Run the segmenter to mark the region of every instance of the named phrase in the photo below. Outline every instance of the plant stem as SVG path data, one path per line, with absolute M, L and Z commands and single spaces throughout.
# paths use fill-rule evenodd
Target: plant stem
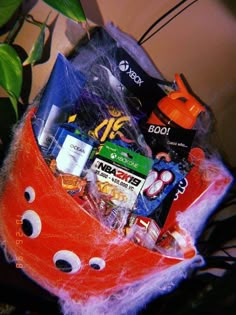
M 5 40 L 4 43 L 9 44 L 9 45 L 13 43 L 23 24 L 25 19 L 25 16 L 19 16 L 19 17 L 13 27 L 8 34 L 8 35 Z

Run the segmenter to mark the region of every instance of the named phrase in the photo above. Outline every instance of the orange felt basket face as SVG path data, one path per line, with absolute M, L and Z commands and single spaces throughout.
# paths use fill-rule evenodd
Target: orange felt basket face
M 135 109 L 132 115 L 126 107 L 122 117 L 123 107 L 112 108 L 117 96 L 110 95 L 114 88 L 101 71 L 101 77 L 94 75 L 88 62 L 87 48 L 84 54 L 76 56 L 74 65 L 86 63 L 87 72 L 93 74 L 85 90 L 79 70 L 63 56 L 59 55 L 58 63 L 45 89 L 36 112 L 36 106 L 30 106 L 16 131 L 9 152 L 1 171 L 0 212 L 0 233 L 2 245 L 17 267 L 23 270 L 31 279 L 56 296 L 69 307 L 64 314 L 123 314 L 127 309 L 132 311 L 153 297 L 170 291 L 186 276 L 186 272 L 198 262 L 202 263 L 203 259 L 197 252 L 194 243 L 209 215 L 223 196 L 232 181 L 232 177 L 220 161 L 214 158 L 207 160 L 205 156 L 199 157 L 203 151 L 199 148 L 191 150 L 192 158 L 199 160 L 178 178 L 179 172 L 166 172 L 166 169 L 157 170 L 144 191 L 142 186 L 150 173 L 146 165 L 156 159 L 161 161 L 161 157 L 149 158 L 156 156 L 139 134 L 139 116 Z M 59 153 L 65 142 L 60 126 L 69 122 L 76 118 L 76 134 L 82 136 L 94 136 L 102 147 L 95 159 L 95 153 L 91 158 L 92 166 L 87 168 L 95 179 L 86 185 L 89 180 L 76 172 L 84 167 L 84 159 Z M 147 194 L 147 200 L 153 201 L 158 195 L 167 186 L 178 189 L 163 227 L 157 226 L 148 211 L 146 215 L 135 215 L 135 201 Z M 120 164 L 116 161 L 117 153 L 112 145 L 119 146 L 120 142 L 124 142 L 122 161 L 141 148 L 142 155 L 145 159 L 138 163 L 134 159 L 129 161 L 138 166 L 134 168 L 124 163 L 116 179 L 121 186 L 119 179 L 125 178 L 128 189 L 111 191 L 110 182 L 117 183 L 112 176 L 108 178 Z M 115 213 L 117 221 L 107 224 L 104 218 L 110 210 L 124 209 L 131 191 L 135 193 L 134 203 L 127 208 L 128 215 L 123 226 L 117 228 L 120 214 Z M 67 193 L 76 185 L 71 179 L 71 173 L 83 192 L 81 195 Z M 105 155 L 103 150 L 107 139 L 114 142 L 109 144 L 111 155 Z M 91 46 L 96 56 L 101 37 L 98 32 L 98 39 Z M 95 183 L 100 196 L 91 193 L 90 187 Z M 56 146 L 49 150 L 47 140 L 58 142 Z M 70 144 L 88 153 L 85 148 L 77 146 L 78 141 Z M 48 117 L 53 113 L 53 122 L 47 126 Z M 103 161 L 107 161 L 109 172 L 105 173 Z M 102 170 L 100 174 L 105 180 L 98 180 L 100 164 Z M 117 44 L 112 38 L 111 46 L 117 48 Z M 104 91 L 97 97 L 101 84 Z M 168 157 L 170 152 L 161 152 L 164 157 Z M 92 69 L 97 71 L 98 61 Z M 141 203 L 140 209 L 149 207 Z M 74 107 L 67 112 L 67 105 Z M 102 93 L 109 94 L 103 100 Z M 140 190 L 132 188 L 140 184 Z M 140 168 L 148 171 L 141 174 Z M 121 130 L 124 122 L 129 123 Z M 138 174 L 136 181 L 132 174 Z M 107 197 L 114 194 L 114 200 Z M 48 149 L 46 154 L 41 147 Z M 130 176 L 127 170 L 133 170 Z M 155 209 L 160 206 L 155 203 Z M 126 145 L 130 150 L 125 151 Z M 110 77 L 113 84 L 114 77 Z M 121 199 L 124 203 L 117 203 Z M 82 46 L 79 52 L 83 52 Z M 82 309 L 76 307 L 82 305 Z
M 18 145 L 15 152 L 14 161 L 9 169 L 2 196 L 1 203 L 2 236 L 8 252 L 12 255 L 17 267 L 22 268 L 28 276 L 54 294 L 59 295 L 62 290 L 68 293 L 75 300 L 86 300 L 89 296 L 110 295 L 156 271 L 161 271 L 179 263 L 184 260 L 176 257 L 168 257 L 134 244 L 103 225 L 76 203 L 71 196 L 67 194 L 58 182 L 45 162 L 39 150 L 35 140 L 31 124 L 31 119 L 35 109 L 31 109 L 28 113 L 23 127 L 17 137 Z M 193 248 L 192 256 L 196 253 Z

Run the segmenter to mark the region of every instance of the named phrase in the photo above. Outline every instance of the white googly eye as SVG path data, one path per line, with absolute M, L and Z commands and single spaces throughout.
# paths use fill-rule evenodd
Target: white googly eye
M 22 219 L 22 225 L 21 227 L 24 234 L 30 238 L 34 238 L 38 237 L 41 231 L 42 227 L 42 225 L 41 220 L 39 216 L 35 211 L 31 210 L 28 210 L 23 214 Z
M 25 189 L 24 194 L 24 196 L 27 202 L 32 203 L 35 199 L 35 190 L 30 186 L 29 186 Z
M 74 252 L 67 250 L 61 250 L 57 252 L 56 252 L 54 256 L 53 257 L 53 261 L 55 265 L 57 268 L 58 269 L 63 272 L 72 274 L 77 272 L 81 267 L 81 262 L 79 258 Z
M 106 264 L 104 260 L 102 258 L 98 257 L 94 257 L 90 259 L 89 262 L 90 267 L 96 270 L 100 270 L 104 269 Z

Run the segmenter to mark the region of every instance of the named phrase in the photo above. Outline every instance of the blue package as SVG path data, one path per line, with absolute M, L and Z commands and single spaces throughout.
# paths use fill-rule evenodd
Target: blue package
M 48 148 L 57 129 L 59 124 L 66 122 L 68 117 L 73 110 L 74 104 L 79 98 L 86 81 L 85 76 L 68 61 L 62 54 L 58 54 L 57 58 L 49 79 L 41 96 L 35 117 L 32 121 L 33 129 L 37 140 L 40 147 L 44 150 Z
M 168 162 L 162 159 L 155 159 L 153 165 L 152 169 L 149 173 L 137 199 L 137 202 L 133 211 L 136 215 L 149 216 L 159 207 L 161 203 L 164 199 L 172 190 L 187 174 L 191 167 L 190 163 L 186 161 L 182 161 L 178 163 L 172 161 Z
M 83 132 L 88 134 L 99 142 L 101 146 L 107 141 L 113 142 L 113 143 L 144 155 L 148 155 L 148 149 L 138 125 L 140 118 L 138 115 L 132 115 L 127 108 L 125 103 L 110 103 L 94 94 L 90 91 L 83 89 L 80 98 L 79 98 L 74 111 L 76 115 L 74 122 L 78 125 Z

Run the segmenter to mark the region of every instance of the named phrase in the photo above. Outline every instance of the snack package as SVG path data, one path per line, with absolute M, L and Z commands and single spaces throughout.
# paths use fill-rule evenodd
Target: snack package
M 165 205 L 168 209 L 168 214 L 162 230 L 163 233 L 181 220 L 181 224 L 185 227 L 187 225 L 189 231 L 193 231 L 198 234 L 204 221 L 200 219 L 201 216 L 206 214 L 206 208 L 211 214 L 221 200 L 220 196 L 223 196 L 229 188 L 232 182 L 232 178 L 220 160 L 213 155 L 209 157 L 207 157 L 203 150 L 197 146 L 191 149 L 189 155 L 189 159 L 193 166 L 187 175 L 179 184 L 174 192 L 173 196 L 169 196 L 170 198 Z M 195 213 L 196 217 L 199 216 L 199 221 L 203 223 L 198 226 L 193 223 L 193 217 L 189 218 L 187 214 L 185 213 L 188 208 L 188 213 Z M 189 222 L 186 224 L 186 219 Z
M 191 167 L 191 165 L 185 161 L 176 163 L 172 161 L 166 161 L 164 158 L 159 160 L 155 160 L 146 180 L 138 197 L 134 212 L 140 215 L 148 216 L 152 214 L 156 211 L 162 202 L 166 197 L 186 175 Z
M 132 115 L 122 98 L 119 103 L 111 103 L 84 89 L 82 92 L 81 96 L 78 100 L 74 112 L 72 113 L 73 121 L 84 133 L 97 140 L 101 148 L 105 141 L 109 141 L 137 152 L 147 155 L 149 154 L 149 149 L 139 128 L 139 122 L 142 116 L 137 112 Z

